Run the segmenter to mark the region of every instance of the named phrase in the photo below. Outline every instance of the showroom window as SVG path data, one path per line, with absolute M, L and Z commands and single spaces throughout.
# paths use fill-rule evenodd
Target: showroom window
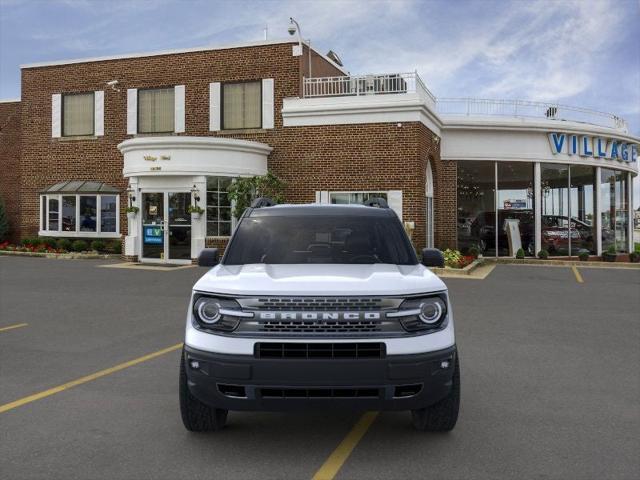
M 533 183 L 534 172 L 533 163 L 525 162 L 497 162 L 498 198 L 497 204 L 498 216 L 497 230 L 498 252 L 499 256 L 514 256 L 521 247 L 527 255 L 535 255 L 535 241 L 534 192 Z
M 361 204 L 368 200 L 372 198 L 378 197 L 383 199 L 388 200 L 387 196 L 387 192 L 329 192 L 329 199 L 330 203 L 335 204 Z
M 138 128 L 138 133 L 165 133 L 174 132 L 175 110 L 175 90 L 173 86 L 169 88 L 151 89 L 142 89 L 137 92 L 138 105 L 137 110 L 138 118 L 137 122 Z
M 486 256 L 496 256 L 496 233 L 495 226 L 496 222 L 495 207 L 496 203 L 495 196 L 496 166 L 494 162 L 486 161 L 458 161 L 457 196 L 457 221 L 458 247 L 464 254 L 472 247 L 477 248 L 480 253 Z
M 94 134 L 94 110 L 95 104 L 93 91 L 88 93 L 63 94 L 62 99 L 62 136 L 90 136 Z
M 613 245 L 617 252 L 623 253 L 628 251 L 628 234 L 629 224 L 628 201 L 628 174 L 625 172 L 601 168 L 600 191 L 602 234 L 602 251 L 605 252 Z
M 207 206 L 206 210 L 207 230 L 207 236 L 216 236 L 225 237 L 230 236 L 233 228 L 232 209 L 232 203 L 227 193 L 227 189 L 234 179 L 231 177 L 207 177 Z
M 69 181 L 56 184 L 41 192 L 40 211 L 41 225 L 40 235 L 44 235 L 66 237 L 115 237 L 119 236 L 119 196 L 116 189 L 100 182 L 80 181 Z
M 258 129 L 262 127 L 262 84 L 259 80 L 254 82 L 228 83 L 222 85 L 222 129 Z

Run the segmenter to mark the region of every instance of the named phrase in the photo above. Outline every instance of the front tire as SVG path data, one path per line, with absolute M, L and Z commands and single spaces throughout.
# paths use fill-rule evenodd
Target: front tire
M 460 396 L 460 376 L 459 357 L 456 357 L 452 382 L 452 389 L 448 396 L 435 404 L 422 409 L 412 410 L 412 424 L 418 431 L 443 432 L 451 431 L 456 424 L 459 412 Z
M 183 349 L 181 357 L 179 381 L 179 392 L 180 408 L 182 420 L 185 427 L 188 431 L 197 432 L 204 432 L 221 430 L 225 426 L 229 410 L 214 408 L 202 402 L 192 395 L 188 388 L 185 361 L 185 354 Z

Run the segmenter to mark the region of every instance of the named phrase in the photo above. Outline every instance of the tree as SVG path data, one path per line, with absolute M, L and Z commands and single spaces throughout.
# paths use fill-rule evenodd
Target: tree
M 7 239 L 9 231 L 9 224 L 6 212 L 4 200 L 0 196 L 0 242 L 4 241 Z
M 240 218 L 244 212 L 251 204 L 254 199 L 260 197 L 269 197 L 277 203 L 281 203 L 284 199 L 283 192 L 286 184 L 276 176 L 269 171 L 266 175 L 260 176 L 238 178 L 227 188 L 228 196 L 235 204 L 233 211 L 233 217 Z

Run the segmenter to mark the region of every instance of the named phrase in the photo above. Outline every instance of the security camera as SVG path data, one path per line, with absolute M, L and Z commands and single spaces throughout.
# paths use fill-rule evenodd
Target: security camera
M 110 81 L 106 82 L 106 83 L 108 86 L 112 86 L 112 87 L 118 84 L 118 80 L 114 80 Z
M 291 36 L 295 35 L 296 31 L 296 29 L 295 25 L 291 24 L 288 28 L 288 32 Z

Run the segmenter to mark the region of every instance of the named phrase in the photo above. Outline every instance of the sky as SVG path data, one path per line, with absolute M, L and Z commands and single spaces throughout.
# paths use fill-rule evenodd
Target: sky
M 0 0 L 0 99 L 20 97 L 20 64 L 44 61 L 264 40 L 266 26 L 269 39 L 285 39 L 290 15 L 300 23 L 302 33 L 320 52 L 337 51 L 350 73 L 407 72 L 417 70 L 427 86 L 437 97 L 471 97 L 552 101 L 616 114 L 628 120 L 631 134 L 640 135 L 640 0 L 324 0 L 311 1 L 299 0 L 236 1 L 216 0 Z M 640 202 L 640 182 L 635 180 L 635 203 Z

